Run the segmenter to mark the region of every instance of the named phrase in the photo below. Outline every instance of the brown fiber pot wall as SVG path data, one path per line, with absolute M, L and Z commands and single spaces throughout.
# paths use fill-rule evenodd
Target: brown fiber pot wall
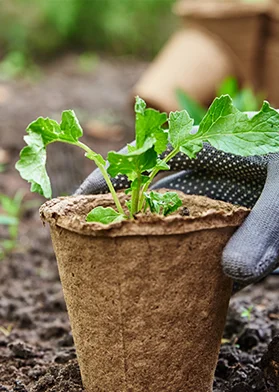
M 85 223 L 84 218 L 91 208 L 97 205 L 110 205 L 111 200 L 109 195 L 83 196 L 54 199 L 44 204 L 41 210 L 42 220 L 50 222 L 52 238 L 72 328 L 84 386 L 88 392 L 102 391 L 107 392 L 210 392 L 229 300 L 231 292 L 231 281 L 223 274 L 220 262 L 222 249 L 236 228 L 249 212 L 245 209 L 201 197 L 184 196 L 184 204 L 190 209 L 190 218 L 176 215 L 165 218 L 156 216 L 140 217 L 135 221 L 125 222 L 107 226 Z

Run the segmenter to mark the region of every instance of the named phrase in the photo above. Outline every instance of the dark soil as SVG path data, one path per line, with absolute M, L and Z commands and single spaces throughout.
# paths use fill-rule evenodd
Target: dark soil
M 78 392 L 83 391 L 72 337 L 48 229 L 43 227 L 38 215 L 38 205 L 29 205 L 21 220 L 18 247 L 0 262 L 0 392 Z M 98 151 L 103 153 L 112 148 L 117 149 L 133 136 L 133 116 L 128 92 L 146 65 L 126 60 L 112 61 L 103 59 L 98 68 L 87 74 L 82 74 L 76 70 L 74 56 L 60 61 L 47 69 L 45 78 L 37 84 L 31 85 L 24 82 L 10 82 L 0 86 L 0 131 L 2 155 L 5 149 L 5 171 L 0 174 L 0 192 L 12 196 L 19 187 L 27 191 L 25 200 L 32 200 L 40 204 L 43 200 L 29 193 L 29 188 L 19 177 L 13 166 L 17 157 L 26 125 L 39 115 L 57 115 L 62 109 L 73 108 L 80 113 L 85 132 L 86 141 Z M 279 330 L 278 277 L 272 276 L 260 283 L 247 288 L 232 298 L 214 383 L 214 392 L 279 392 Z M 71 193 L 92 167 L 90 162 L 85 167 L 82 155 L 72 150 L 58 149 L 50 150 L 52 176 L 54 180 L 55 193 Z M 247 310 L 252 305 L 251 314 Z

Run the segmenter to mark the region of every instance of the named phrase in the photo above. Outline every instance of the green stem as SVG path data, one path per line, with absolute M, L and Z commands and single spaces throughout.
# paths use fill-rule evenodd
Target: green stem
M 104 165 L 100 164 L 96 159 L 95 161 L 93 157 L 92 158 L 97 166 L 100 170 L 107 184 L 114 201 L 118 210 L 118 212 L 124 215 L 125 215 L 124 211 L 121 205 L 116 192 L 111 181 L 109 176 Z M 74 144 L 80 147 L 89 154 L 91 155 L 92 154 L 93 155 L 94 153 L 90 148 L 83 143 L 79 141 L 78 142 Z
M 133 216 L 140 210 L 139 207 L 139 201 L 141 185 L 141 173 L 138 173 L 138 184 L 137 188 L 132 190 L 131 199 L 132 204 L 131 205 L 131 216 Z
M 142 207 L 143 209 L 144 199 L 144 193 L 147 192 L 148 189 L 151 183 L 160 170 L 161 169 L 155 168 L 154 168 L 150 174 L 149 177 L 150 178 L 148 182 L 146 182 L 141 191 L 140 195 L 139 206 L 138 210 L 141 211 Z M 166 163 L 172 159 L 179 151 L 179 147 L 174 149 L 162 160 Z

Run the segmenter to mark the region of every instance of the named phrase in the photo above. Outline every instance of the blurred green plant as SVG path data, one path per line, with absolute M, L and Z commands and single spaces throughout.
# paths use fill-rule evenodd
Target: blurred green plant
M 180 89 L 177 89 L 176 92 L 177 100 L 181 109 L 185 109 L 189 113 L 190 117 L 194 119 L 194 125 L 198 125 L 206 114 L 207 109 L 203 106 L 197 101 L 190 97 L 187 93 Z
M 5 56 L 0 63 L 0 80 L 8 80 L 13 79 L 19 77 L 27 78 L 31 80 L 34 80 L 39 78 L 41 74 L 39 67 L 34 64 L 23 52 L 17 51 L 12 51 Z
M 130 54 L 140 56 L 153 56 L 173 31 L 177 21 L 171 12 L 171 6 L 175 0 L 93 0 L 89 1 L 71 0 L 58 1 L 52 0 L 11 0 L 4 2 L 0 2 L 0 48 L 6 53 L 17 51 L 38 58 L 47 59 L 61 50 L 74 49 L 78 51 L 86 51 L 99 50 L 119 55 Z
M 218 97 L 226 94 L 230 95 L 232 99 L 235 106 L 241 111 L 256 111 L 260 109 L 264 97 L 262 93 L 255 93 L 252 89 L 248 87 L 240 88 L 237 79 L 234 77 L 227 77 L 221 84 L 217 90 L 216 94 Z M 199 124 L 205 114 L 207 109 L 203 106 L 197 101 L 190 97 L 187 93 L 180 89 L 177 89 L 176 92 L 177 100 L 181 109 L 187 110 L 189 114 L 194 120 L 194 124 L 197 125 Z
M 85 52 L 81 54 L 80 54 L 78 58 L 78 67 L 80 71 L 84 73 L 91 72 L 98 66 L 100 58 L 99 57 L 96 53 L 89 52 Z
M 240 88 L 237 79 L 234 77 L 229 77 L 225 79 L 217 90 L 217 96 L 220 96 L 224 94 L 229 94 L 232 98 L 235 105 L 239 110 L 244 111 L 256 111 L 260 109 L 264 97 L 262 93 L 256 93 L 249 87 Z
M 23 193 L 18 191 L 13 198 L 11 198 L 4 194 L 0 194 L 0 207 L 3 212 L 4 213 L 0 213 L 0 225 L 5 226 L 7 229 L 8 237 L 0 240 L 0 260 L 4 258 L 7 254 L 15 249 L 17 244 L 18 232 L 19 223 L 23 205 Z

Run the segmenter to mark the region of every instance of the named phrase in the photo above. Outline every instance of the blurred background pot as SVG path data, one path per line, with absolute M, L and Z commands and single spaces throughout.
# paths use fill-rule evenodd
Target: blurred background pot
M 264 83 L 266 90 L 268 93 L 268 98 L 271 102 L 275 102 L 278 108 L 279 106 L 279 80 L 278 76 L 279 62 L 279 0 L 274 4 L 273 11 L 268 18 L 269 22 L 267 31 L 268 35 L 267 44 L 265 50 L 265 59 L 266 65 L 264 69 Z
M 134 94 L 138 95 L 144 99 L 150 107 L 152 107 L 169 112 L 177 110 L 179 107 L 176 92 L 177 89 L 181 89 L 191 97 L 197 101 L 206 105 L 212 100 L 212 93 L 221 82 L 228 76 L 235 74 L 235 66 L 231 61 L 229 49 L 220 41 L 199 26 L 193 26 L 190 28 L 182 29 L 173 35 L 162 50 L 151 64 L 135 86 L 134 90 Z
M 265 0 L 253 4 L 235 0 L 205 0 L 201 1 L 185 0 L 178 0 L 174 6 L 174 13 L 182 20 L 183 28 L 172 36 L 136 84 L 132 94 L 139 95 L 152 107 L 169 112 L 180 109 L 176 93 L 177 89 L 181 89 L 190 97 L 204 106 L 208 106 L 214 98 L 221 83 L 229 76 L 234 76 L 242 84 L 252 86 L 255 92 L 266 88 L 263 78 L 264 68 L 269 72 L 269 68 L 265 66 L 265 57 L 264 50 L 267 40 L 267 16 L 275 3 Z M 276 73 L 269 77 L 274 84 Z M 274 22 L 274 27 L 279 23 Z M 275 104 L 279 103 L 278 98 Z M 276 50 L 272 53 L 276 54 Z
M 216 364 L 232 286 L 232 281 L 223 274 L 220 261 L 222 250 L 229 238 L 248 213 L 247 209 L 199 196 L 183 196 L 184 212 L 186 206 L 190 216 L 174 215 L 166 217 L 138 215 L 137 219 L 108 225 L 85 223 L 86 213 L 98 205 L 107 206 L 112 205 L 111 195 L 64 197 L 51 200 L 44 204 L 40 210 L 43 221 L 50 224 L 51 234 L 74 338 L 84 386 L 88 392 L 104 391 L 115 392 L 128 391 L 139 392 L 178 392 L 212 392 L 213 377 Z M 125 195 L 121 195 L 123 203 Z

